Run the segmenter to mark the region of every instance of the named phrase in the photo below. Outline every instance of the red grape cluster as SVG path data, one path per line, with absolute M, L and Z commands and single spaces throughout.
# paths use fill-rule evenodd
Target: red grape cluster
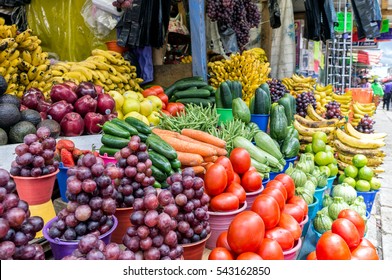
M 73 254 L 63 257 L 63 260 L 130 260 L 134 259 L 134 255 L 132 251 L 126 250 L 121 249 L 119 244 L 113 242 L 106 244 L 101 240 L 100 240 L 98 235 L 92 233 L 86 235 L 81 238 L 78 244 L 78 248 L 71 253 Z
M 296 106 L 297 114 L 298 114 L 303 117 L 306 117 L 307 113 L 307 108 L 308 104 L 311 104 L 315 110 L 316 108 L 316 100 L 314 94 L 311 92 L 304 92 L 296 96 Z
M 68 240 L 77 240 L 89 233 L 95 232 L 98 234 L 103 234 L 109 231 L 113 227 L 114 223 L 113 215 L 116 210 L 116 203 L 113 197 L 115 188 L 112 183 L 113 180 L 121 177 L 122 169 L 111 166 L 105 167 L 102 159 L 93 155 L 91 152 L 81 157 L 78 161 L 76 167 L 69 168 L 67 172 L 67 189 L 66 194 L 69 201 L 66 207 L 58 213 L 57 218 L 50 227 L 48 234 L 51 238 L 58 238 Z
M 33 240 L 38 232 L 43 229 L 44 223 L 42 218 L 38 216 L 30 216 L 29 205 L 24 201 L 19 199 L 19 196 L 15 192 L 15 184 L 8 171 L 0 168 L 0 260 L 20 259 L 23 260 L 42 260 L 46 258 L 42 247 L 38 244 L 29 244 L 29 241 Z
M 267 83 L 269 86 L 271 98 L 271 102 L 273 103 L 278 101 L 281 98 L 287 93 L 289 92 L 284 84 L 278 79 L 274 78 L 272 79 L 267 81 Z
M 370 115 L 365 114 L 363 118 L 360 121 L 356 127 L 356 131 L 357 130 L 362 133 L 366 133 L 369 134 L 374 133 L 374 127 L 375 121 L 368 116 Z
M 187 244 L 199 241 L 207 237 L 211 230 L 208 220 L 209 216 L 207 212 L 208 210 L 208 203 L 210 199 L 208 195 L 204 191 L 204 181 L 200 177 L 196 177 L 192 168 L 185 168 L 182 172 L 182 174 L 176 173 L 167 178 L 169 189 L 174 198 L 175 204 L 178 208 L 178 213 L 176 217 L 177 223 L 177 227 L 176 231 L 178 240 L 180 244 Z
M 117 160 L 117 167 L 123 169 L 123 176 L 114 181 L 115 186 L 114 197 L 116 201 L 117 208 L 132 207 L 135 199 L 144 197 L 144 187 L 152 186 L 155 182 L 155 179 L 152 175 L 152 169 L 151 171 L 152 162 L 149 158 L 146 144 L 142 142 L 139 136 L 133 135 L 130 140 L 127 147 L 122 148 L 119 152 L 114 155 Z
M 112 4 L 114 7 L 124 9 L 128 9 L 132 7 L 132 2 L 134 1 L 130 0 L 115 0 L 117 1 L 113 1 Z
M 17 145 L 15 149 L 16 158 L 11 164 L 10 174 L 14 176 L 31 177 L 37 177 L 53 173 L 57 170 L 59 165 L 58 161 L 54 160 L 54 156 L 56 147 L 56 141 L 53 137 L 49 137 L 51 133 L 48 127 L 40 127 L 35 134 L 29 134 L 24 137 L 24 143 Z
M 341 114 L 340 105 L 341 104 L 335 101 L 329 101 L 325 106 L 325 107 L 327 110 L 325 115 L 326 119 L 331 119 L 335 118 L 342 119 L 343 117 Z
M 128 227 L 126 234 L 123 237 L 123 244 L 134 254 L 133 258 L 137 260 L 176 260 L 181 259 L 183 252 L 183 247 L 179 245 L 176 232 L 177 224 L 176 217 L 178 213 L 178 209 L 174 202 L 174 198 L 169 190 L 163 188 L 158 195 L 156 190 L 153 186 L 149 186 L 144 189 L 145 194 L 143 198 L 136 198 L 133 206 L 134 210 L 130 218 L 132 226 Z

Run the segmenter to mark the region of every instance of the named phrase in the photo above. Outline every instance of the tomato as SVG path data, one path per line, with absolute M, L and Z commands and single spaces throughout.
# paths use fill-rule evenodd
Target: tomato
M 208 257 L 208 260 L 233 260 L 234 258 L 231 252 L 225 248 L 223 247 L 217 247 L 213 249 L 212 249 Z
M 345 218 L 350 220 L 356 227 L 359 233 L 359 236 L 362 237 L 364 236 L 366 227 L 365 221 L 363 219 L 355 210 L 349 209 L 345 209 L 339 212 L 338 218 Z
M 263 260 L 261 256 L 256 253 L 252 252 L 245 252 L 238 255 L 239 256 L 235 259 L 238 260 Z
M 257 170 L 254 166 L 250 166 L 248 170 L 249 171 L 257 171 Z
M 295 184 L 293 179 L 288 175 L 284 173 L 280 173 L 273 179 L 282 182 L 285 187 L 287 191 L 287 199 L 289 199 L 293 196 L 295 195 Z
M 221 156 L 214 162 L 221 164 L 225 169 L 227 173 L 227 186 L 231 184 L 231 183 L 234 179 L 234 172 L 233 167 L 229 158 L 225 156 Z
M 376 249 L 376 248 L 373 243 L 364 237 L 362 237 L 360 241 L 360 244 L 357 246 L 361 246 L 370 247 L 374 249 Z
M 262 187 L 262 179 L 259 173 L 255 171 L 247 171 L 242 175 L 241 182 L 242 187 L 244 188 L 246 192 L 254 192 L 258 190 Z
M 227 231 L 224 231 L 220 233 L 216 241 L 216 247 L 223 247 L 230 251 L 231 253 L 232 251 L 232 250 L 229 245 L 227 239 Z
M 369 246 L 362 246 L 360 245 L 351 251 L 351 259 L 354 260 L 379 260 L 379 256 L 378 255 L 376 249 Z
M 162 105 L 166 106 L 168 103 L 168 96 L 164 93 L 159 93 L 157 96 L 161 99 L 162 103 Z
M 252 211 L 246 210 L 236 215 L 231 222 L 228 229 L 227 237 L 228 243 L 230 247 L 235 253 L 240 254 L 246 252 L 255 252 L 261 244 L 264 237 L 265 228 L 263 220 L 260 216 Z
M 281 247 L 283 251 L 285 251 L 289 250 L 294 247 L 294 239 L 291 233 L 286 229 L 277 226 L 273 228 L 266 231 L 265 233 L 265 237 L 268 238 L 272 239 L 278 242 Z
M 287 203 L 284 207 L 282 212 L 290 215 L 295 218 L 295 220 L 299 223 L 301 223 L 304 219 L 305 217 L 303 209 L 299 206 L 295 204 Z
M 178 107 L 179 112 L 185 112 L 185 105 L 183 103 L 179 102 L 175 102 L 177 105 L 177 109 Z
M 283 251 L 280 245 L 276 240 L 268 238 L 264 238 L 261 244 L 256 253 L 260 255 L 264 260 L 284 260 L 284 259 Z
M 266 190 L 268 188 L 276 188 L 280 190 L 284 197 L 286 203 L 287 199 L 287 191 L 282 182 L 281 182 L 277 180 L 270 180 L 265 186 Z
M 234 171 L 239 174 L 244 174 L 250 168 L 251 164 L 251 158 L 249 152 L 247 151 L 243 148 L 237 147 L 232 150 L 230 154 L 230 160 L 233 166 Z
M 241 177 L 237 174 L 239 173 L 234 172 L 234 177 L 233 182 L 235 182 L 239 184 L 241 184 Z
M 157 96 L 159 94 L 164 94 L 164 90 L 161 86 L 155 85 L 143 90 L 142 94 L 145 98 L 151 95 Z
M 318 260 L 351 260 L 351 255 L 350 250 L 347 244 L 342 237 L 336 234 L 331 231 L 327 231 L 322 234 L 316 245 L 316 254 Z
M 168 116 L 172 116 L 169 111 L 168 111 L 164 109 L 162 109 L 161 112 L 162 113 Z
M 288 200 L 287 199 L 287 203 L 294 204 L 295 204 L 301 207 L 304 211 L 304 213 L 305 217 L 308 213 L 308 205 L 304 199 L 301 197 L 295 195 Z
M 225 168 L 220 164 L 215 164 L 215 163 L 209 167 L 204 177 L 205 187 L 205 191 L 208 195 L 213 196 L 217 195 L 222 193 L 226 187 L 227 183 L 227 174 Z
M 243 187 L 239 184 L 235 182 L 232 182 L 225 190 L 225 192 L 228 192 L 233 194 L 236 195 L 239 200 L 239 204 L 241 205 L 245 202 L 246 198 L 246 193 Z
M 351 248 L 356 247 L 358 246 L 360 242 L 360 238 L 359 233 L 357 229 L 353 223 L 349 220 L 344 218 L 339 218 L 335 220 L 334 220 L 332 224 L 331 231 L 336 234 L 340 235 L 346 242 L 350 249 Z
M 263 220 L 265 225 L 265 229 L 270 229 L 274 227 L 279 223 L 280 215 L 280 211 L 279 206 L 275 199 L 272 197 L 268 195 L 264 194 L 261 194 L 257 196 L 252 205 L 251 210 L 258 214 Z
M 169 102 L 168 104 L 167 102 L 166 110 L 173 116 L 177 116 L 180 112 L 184 112 L 185 111 L 185 107 L 182 103 L 178 102 Z
M 270 196 L 274 198 L 277 202 L 279 206 L 280 210 L 282 210 L 285 204 L 285 200 L 283 195 L 281 191 L 280 190 L 276 188 L 271 188 L 265 188 L 262 192 L 262 194 L 265 194 Z
M 225 212 L 237 210 L 239 207 L 239 200 L 237 196 L 232 193 L 227 192 L 223 192 L 223 193 L 217 195 L 211 198 L 210 203 L 210 208 L 212 211 L 219 212 Z
M 316 251 L 313 251 L 311 252 L 307 255 L 306 260 L 317 260 L 317 258 Z
M 290 215 L 285 213 L 281 213 L 280 218 L 278 225 L 280 227 L 287 229 L 292 235 L 294 239 L 294 240 L 298 240 L 301 236 L 302 232 L 302 230 L 298 222 Z

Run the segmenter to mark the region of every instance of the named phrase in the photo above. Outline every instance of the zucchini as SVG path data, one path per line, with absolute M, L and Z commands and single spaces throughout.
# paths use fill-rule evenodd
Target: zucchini
M 227 80 L 226 82 L 222 82 L 220 85 L 220 97 L 223 107 L 223 108 L 230 109 L 232 108 L 232 100 L 233 100 L 231 91 Z
M 168 100 L 169 99 L 173 96 L 175 91 L 178 90 L 177 85 L 180 83 L 184 83 L 198 81 L 204 81 L 202 77 L 198 76 L 192 76 L 194 77 L 189 77 L 183 78 L 179 80 L 178 80 L 169 86 L 164 89 L 165 94 L 168 96 Z
M 176 102 L 179 102 L 185 104 L 190 104 L 190 103 L 199 105 L 204 106 L 208 106 L 213 104 L 209 98 L 180 98 L 182 99 L 177 99 Z
M 148 126 L 142 121 L 136 118 L 132 117 L 127 117 L 125 120 L 126 122 L 136 128 L 138 132 L 148 135 L 149 134 L 151 134 L 151 128 Z
M 257 88 L 255 92 L 254 103 L 254 114 L 266 114 L 266 115 L 270 114 L 271 106 L 271 101 L 270 97 L 261 87 Z
M 246 124 L 247 124 L 250 122 L 251 118 L 251 116 L 249 108 L 246 104 L 240 97 L 236 98 L 232 101 L 232 109 L 233 117 L 242 121 Z
M 286 95 L 283 96 L 283 97 L 278 100 L 278 104 L 282 105 L 284 108 L 285 113 L 288 124 L 289 125 L 291 125 L 293 123 L 294 119 L 294 112 L 292 112 L 292 108 L 291 99 Z
M 210 96 L 210 91 L 206 89 L 199 89 L 195 88 L 197 89 L 189 89 L 181 91 L 178 91 L 174 94 L 177 99 L 186 98 L 205 98 Z
M 175 86 L 175 90 L 181 91 L 179 90 L 185 90 L 192 87 L 196 87 L 198 88 L 203 87 L 208 85 L 205 81 L 201 80 L 203 81 L 197 80 L 193 80 L 195 81 L 182 81 L 176 82 Z
M 251 158 L 251 165 L 256 168 L 257 172 L 262 173 L 269 173 L 270 171 L 270 167 L 268 165 L 261 163 L 256 160 Z M 263 176 L 264 178 L 264 175 Z
M 300 143 L 298 139 L 294 136 L 290 138 L 289 137 L 284 140 L 283 144 L 281 149 L 283 154 L 285 158 L 291 158 L 298 155 L 300 147 Z
M 162 155 L 168 159 L 171 160 L 177 159 L 177 154 L 175 150 L 169 144 L 156 134 L 152 133 L 147 138 L 146 142 L 147 146 L 156 152 Z
M 155 152 L 151 149 L 150 149 L 148 153 L 149 153 L 149 157 L 152 162 L 152 164 L 158 168 L 163 172 L 166 174 L 170 174 L 172 172 L 172 168 L 170 163 L 168 159 L 165 157 Z
M 231 86 L 232 99 L 241 98 L 242 100 L 242 86 L 241 82 L 237 81 L 232 81 Z
M 112 122 L 108 121 L 110 122 L 105 122 L 103 126 L 102 127 L 102 131 L 106 134 L 117 136 L 123 138 L 128 138 L 130 137 L 130 133 L 128 131 Z
M 220 91 L 220 87 L 218 87 L 218 88 L 215 92 L 215 100 L 216 108 L 223 108 L 223 105 L 221 100 Z
M 131 125 L 126 122 L 125 121 L 118 118 L 115 118 L 110 121 L 111 122 L 119 126 L 128 131 L 131 136 L 136 135 L 138 135 L 138 132 L 136 128 L 135 128 Z
M 130 140 L 116 136 L 108 134 L 103 134 L 101 138 L 101 143 L 108 147 L 113 148 L 121 149 L 127 146 Z
M 275 103 L 271 110 L 270 121 L 270 135 L 271 137 L 279 142 L 284 140 L 287 136 L 287 130 L 288 124 L 284 108 L 283 106 L 276 103 Z
M 273 156 L 278 160 L 279 160 L 284 157 L 283 156 L 280 150 L 276 145 L 270 135 L 261 130 L 254 135 L 254 140 L 257 146 L 261 149 Z
M 115 153 L 121 150 L 117 148 L 112 148 L 105 145 L 102 145 L 99 150 L 99 154 L 102 155 L 108 154 L 106 155 L 109 156 L 114 156 Z
M 156 181 L 161 182 L 165 181 L 167 177 L 167 175 L 162 172 L 159 168 L 153 165 L 151 167 L 152 172 L 152 176 L 154 177 Z

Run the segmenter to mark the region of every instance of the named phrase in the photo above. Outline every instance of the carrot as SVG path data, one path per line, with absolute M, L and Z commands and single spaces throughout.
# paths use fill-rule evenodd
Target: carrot
M 205 169 L 206 171 L 215 163 L 211 162 L 204 162 L 202 165 Z
M 75 147 L 75 145 L 73 141 L 71 140 L 65 139 L 61 139 L 57 141 L 56 147 L 57 149 L 62 150 L 64 148 L 71 152 L 72 152 Z
M 190 167 L 194 170 L 195 174 L 196 175 L 205 174 L 206 170 L 203 166 L 199 165 L 197 166 L 188 166 L 186 167 Z
M 203 158 L 204 162 L 212 162 L 212 163 L 216 161 L 218 158 L 218 156 L 211 156 L 209 157 L 205 157 Z
M 221 148 L 225 148 L 226 147 L 226 143 L 225 141 L 206 132 L 198 130 L 192 129 L 182 129 L 181 132 L 181 134 L 192 138 L 196 140 L 210 144 Z
M 154 127 L 151 131 L 158 135 L 159 135 L 159 136 L 163 134 L 165 135 L 169 135 L 174 137 L 178 137 L 176 136 L 180 134 L 177 132 L 172 131 L 168 130 L 161 129 Z
M 201 155 L 203 157 L 212 156 L 217 154 L 217 151 L 213 148 L 201 144 L 188 142 L 171 136 L 166 135 L 162 135 L 161 138 L 167 142 L 170 145 L 177 151 L 182 152 L 192 153 Z
M 193 153 L 189 153 L 176 151 L 178 160 L 180 161 L 183 166 L 197 166 L 202 164 L 203 162 L 203 158 L 201 155 Z
M 176 136 L 178 137 L 177 138 L 188 142 L 200 144 L 210 147 L 216 150 L 217 152 L 217 156 L 223 156 L 227 155 L 227 153 L 226 149 L 215 146 L 211 144 L 206 143 L 201 141 L 196 140 L 190 137 L 180 134 Z

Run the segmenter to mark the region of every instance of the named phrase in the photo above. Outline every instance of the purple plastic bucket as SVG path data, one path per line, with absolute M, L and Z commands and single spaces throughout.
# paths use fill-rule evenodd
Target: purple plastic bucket
M 366 202 L 366 208 L 367 212 L 371 213 L 374 202 L 376 196 L 379 191 L 380 190 L 372 190 L 374 191 L 364 192 L 357 191 L 357 196 L 362 196 L 364 199 L 365 204 Z
M 251 206 L 252 208 L 253 203 L 257 196 L 261 194 L 264 189 L 264 188 L 263 184 L 260 189 L 256 191 L 252 192 L 247 192 L 246 195 L 246 199 L 247 205 L 246 210 L 250 210 Z
M 58 238 L 52 239 L 48 234 L 49 229 L 54 222 L 59 218 L 57 216 L 44 225 L 44 227 L 42 231 L 45 238 L 50 244 L 51 249 L 55 260 L 60 260 L 64 257 L 72 254 L 72 252 L 78 248 L 78 241 L 63 241 Z M 113 227 L 109 231 L 103 234 L 98 237 L 107 244 L 111 242 L 111 235 L 117 226 L 118 222 L 117 218 L 113 215 L 114 222 Z
M 284 259 L 285 260 L 296 260 L 297 257 L 302 246 L 302 241 L 300 237 L 296 242 L 294 247 L 292 249 L 283 251 Z
M 231 222 L 238 213 L 242 212 L 246 209 L 247 205 L 247 202 L 245 201 L 242 207 L 234 211 L 226 212 L 216 212 L 208 211 L 209 217 L 209 223 L 211 230 L 211 234 L 210 238 L 206 241 L 206 246 L 208 249 L 212 249 L 216 247 L 216 241 L 221 233 L 228 230 L 228 228 Z

